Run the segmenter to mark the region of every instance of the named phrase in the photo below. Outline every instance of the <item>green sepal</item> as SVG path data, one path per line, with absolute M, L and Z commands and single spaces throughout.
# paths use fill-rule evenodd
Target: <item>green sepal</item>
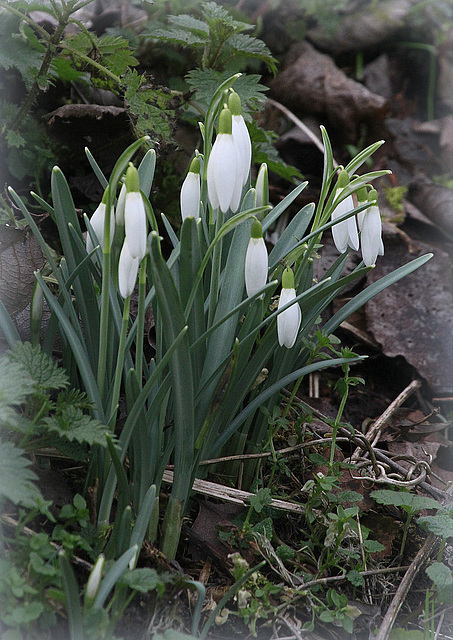
M 230 134 L 231 136 L 232 130 L 232 116 L 231 112 L 228 108 L 225 108 L 220 112 L 219 119 L 218 134 Z
M 200 162 L 200 157 L 196 156 L 192 161 L 190 165 L 189 172 L 192 173 L 196 174 L 200 174 L 201 163 Z
M 140 192 L 140 180 L 138 171 L 131 162 L 130 162 L 126 172 L 126 186 L 127 192 Z
M 240 98 L 238 94 L 234 91 L 233 90 L 230 94 L 228 102 L 228 106 L 233 116 L 238 116 L 242 115 L 242 107 Z
M 282 278 L 282 288 L 287 289 L 294 289 L 294 275 L 293 271 L 289 268 L 288 267 L 283 271 Z
M 263 236 L 262 231 L 262 226 L 259 220 L 255 218 L 254 217 L 251 229 L 251 238 L 258 239 L 262 239 Z
M 348 186 L 349 182 L 350 182 L 348 174 L 346 170 L 342 169 L 340 172 L 338 179 L 336 189 L 341 189 L 347 186 Z

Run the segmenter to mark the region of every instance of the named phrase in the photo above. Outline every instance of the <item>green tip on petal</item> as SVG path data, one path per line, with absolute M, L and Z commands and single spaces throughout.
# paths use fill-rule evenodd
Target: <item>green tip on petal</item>
M 344 169 L 342 169 L 339 175 L 337 184 L 337 188 L 343 188 L 349 185 L 349 177 L 347 171 Z
M 367 201 L 368 199 L 367 188 L 364 184 L 357 192 L 357 198 L 358 202 L 362 203 Z
M 242 115 L 242 110 L 241 101 L 239 96 L 236 92 L 232 91 L 230 94 L 229 98 L 228 103 L 229 108 L 232 114 L 237 116 Z
M 109 186 L 107 186 L 103 194 L 102 200 L 102 204 L 106 205 L 109 193 Z
M 126 186 L 127 192 L 140 192 L 140 183 L 138 170 L 134 166 L 132 163 L 130 163 L 126 172 Z
M 293 289 L 294 287 L 294 275 L 293 271 L 289 268 L 287 267 L 284 271 L 282 277 L 282 288 L 287 289 Z
M 192 161 L 190 165 L 189 172 L 196 174 L 200 174 L 200 157 L 196 156 Z
M 231 136 L 232 130 L 232 116 L 231 112 L 228 108 L 224 108 L 220 113 L 219 120 L 218 134 L 230 134 Z
M 260 222 L 257 218 L 254 218 L 251 229 L 251 238 L 257 239 L 261 239 L 263 237 L 262 230 L 262 226 Z
M 368 201 L 373 201 L 377 200 L 378 196 L 376 189 L 373 188 L 369 191 L 368 196 Z

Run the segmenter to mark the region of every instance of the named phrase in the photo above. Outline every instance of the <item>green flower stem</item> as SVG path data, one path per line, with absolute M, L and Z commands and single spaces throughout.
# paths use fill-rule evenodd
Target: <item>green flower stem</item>
M 130 299 L 130 295 L 125 299 L 123 311 L 121 332 L 120 337 L 115 375 L 111 401 L 109 423 L 113 431 L 115 424 L 118 406 L 118 401 L 121 385 L 122 375 L 125 357 L 125 351 L 128 323 L 129 325 Z
M 106 381 L 106 372 L 109 338 L 109 293 L 111 274 L 110 224 L 111 208 L 111 194 L 109 189 L 107 193 L 104 226 L 104 238 L 103 249 L 102 272 L 101 306 L 100 325 L 100 338 L 97 377 L 97 383 L 101 400 L 104 401 L 104 392 Z
M 211 274 L 210 287 L 209 309 L 208 318 L 208 328 L 213 324 L 218 298 L 218 294 L 219 278 L 222 253 L 222 243 L 220 239 L 215 245 L 213 255 Z M 223 224 L 223 215 L 219 208 L 217 217 L 215 235 L 217 236 Z
M 147 257 L 145 256 L 141 263 L 139 273 L 139 289 L 138 312 L 138 321 L 136 339 L 136 357 L 135 366 L 137 379 L 140 390 L 142 386 L 143 366 L 143 347 L 144 331 L 145 309 L 146 287 L 146 281 Z
M 348 396 L 349 388 L 348 380 L 349 368 L 350 370 L 349 364 L 343 364 L 344 373 L 345 389 L 341 399 L 340 405 L 337 414 L 334 425 L 333 426 L 331 447 L 329 463 L 330 468 L 333 466 L 336 443 L 337 434 L 341 419 Z

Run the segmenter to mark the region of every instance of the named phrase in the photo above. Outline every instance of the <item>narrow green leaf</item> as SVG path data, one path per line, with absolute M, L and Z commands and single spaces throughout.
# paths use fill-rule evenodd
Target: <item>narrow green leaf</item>
M 138 547 L 134 545 L 122 554 L 122 555 L 115 563 L 107 573 L 101 583 L 93 605 L 93 609 L 101 609 L 114 586 L 128 566 L 130 561 L 135 557 L 138 551 Z
M 79 598 L 79 590 L 75 575 L 64 550 L 61 550 L 58 555 L 58 559 L 63 580 L 66 602 L 66 608 L 68 616 L 69 635 L 71 640 L 84 640 L 83 623 L 82 609 Z
M 341 358 L 316 362 L 301 368 L 285 376 L 269 387 L 262 392 L 248 404 L 245 408 L 226 428 L 215 444 L 217 450 L 225 444 L 231 436 L 247 418 L 255 412 L 257 408 L 263 404 L 270 397 L 292 382 L 315 371 L 321 370 L 327 367 L 331 367 L 364 359 L 366 357 L 359 357 L 355 358 Z
M 353 313 L 376 295 L 423 265 L 432 258 L 433 254 L 426 254 L 415 259 L 383 277 L 369 286 L 363 291 L 357 295 L 339 310 L 324 326 L 324 331 L 328 334 L 333 333 L 339 325 Z

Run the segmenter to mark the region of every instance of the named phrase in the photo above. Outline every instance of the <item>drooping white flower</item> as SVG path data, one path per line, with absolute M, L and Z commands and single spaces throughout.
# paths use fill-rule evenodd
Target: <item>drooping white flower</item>
M 245 282 L 247 294 L 249 297 L 253 295 L 262 288 L 266 284 L 268 275 L 268 254 L 262 234 L 262 228 L 259 221 L 255 219 L 252 225 L 251 232 L 251 237 L 248 245 L 245 262 Z
M 88 605 L 92 604 L 98 592 L 101 580 L 104 564 L 105 558 L 103 554 L 100 554 L 93 568 L 90 573 L 87 583 L 85 591 L 85 603 Z
M 256 183 L 256 196 L 255 203 L 257 207 L 268 205 L 269 201 L 268 173 L 268 168 L 266 163 L 262 163 L 258 172 Z
M 118 266 L 118 285 L 120 294 L 124 299 L 131 295 L 135 287 L 140 260 L 140 258 L 132 256 L 129 249 L 127 236 L 126 235 L 121 251 Z
M 365 211 L 361 227 L 361 248 L 363 261 L 367 267 L 375 264 L 378 255 L 383 255 L 384 251 L 382 240 L 382 227 L 380 213 L 377 204 L 373 204 Z M 377 199 L 377 193 L 375 189 L 371 189 L 368 195 L 368 200 L 371 202 Z
M 107 188 L 104 193 L 102 201 L 98 206 L 90 219 L 90 223 L 97 237 L 99 245 L 102 249 L 104 242 L 104 231 L 106 211 Z M 115 219 L 113 206 L 110 208 L 110 246 L 112 245 L 115 228 Z M 86 248 L 88 254 L 95 248 L 93 242 L 89 233 L 87 231 L 86 242 Z
M 137 169 L 130 163 L 126 173 L 126 190 L 124 214 L 125 218 L 125 232 L 130 253 L 133 258 L 143 259 L 146 253 L 147 233 L 147 219 L 142 195 L 140 191 L 139 176 Z
M 207 174 L 207 184 L 209 200 L 213 209 L 219 207 L 224 214 L 229 208 L 235 213 L 239 205 L 240 194 L 242 189 L 241 177 L 239 176 L 237 153 L 232 134 L 232 118 L 230 110 L 226 108 L 220 112 L 218 133 L 208 159 Z
M 344 253 L 349 245 L 354 250 L 359 250 L 359 241 L 356 221 L 354 216 L 351 217 L 332 226 L 332 233 L 334 242 L 337 249 L 340 253 Z M 352 195 L 348 195 L 341 202 L 337 204 L 332 214 L 332 221 L 336 220 L 355 208 Z M 347 172 L 343 169 L 340 173 L 336 187 L 335 200 L 340 197 L 344 189 L 349 183 L 349 178 Z
M 180 193 L 180 206 L 182 219 L 189 217 L 199 218 L 200 198 L 200 159 L 197 155 L 192 161 L 187 175 L 182 185 Z
M 288 348 L 292 348 L 296 340 L 301 322 L 301 312 L 299 304 L 297 302 L 277 316 L 277 329 L 279 344 Z M 292 269 L 286 268 L 282 277 L 282 289 L 279 300 L 278 309 L 282 307 L 293 300 L 296 296 L 294 285 L 294 275 Z
M 233 140 L 237 150 L 239 168 L 239 172 L 242 182 L 241 186 L 244 186 L 247 181 L 250 171 L 252 151 L 250 136 L 242 114 L 242 107 L 240 97 L 236 92 L 232 91 L 229 97 L 228 105 L 232 115 L 232 130 Z
M 117 202 L 116 210 L 116 214 L 115 221 L 118 226 L 124 227 L 125 223 L 125 218 L 124 214 L 125 210 L 125 199 L 127 191 L 126 188 L 126 183 L 124 182 L 121 187 Z

